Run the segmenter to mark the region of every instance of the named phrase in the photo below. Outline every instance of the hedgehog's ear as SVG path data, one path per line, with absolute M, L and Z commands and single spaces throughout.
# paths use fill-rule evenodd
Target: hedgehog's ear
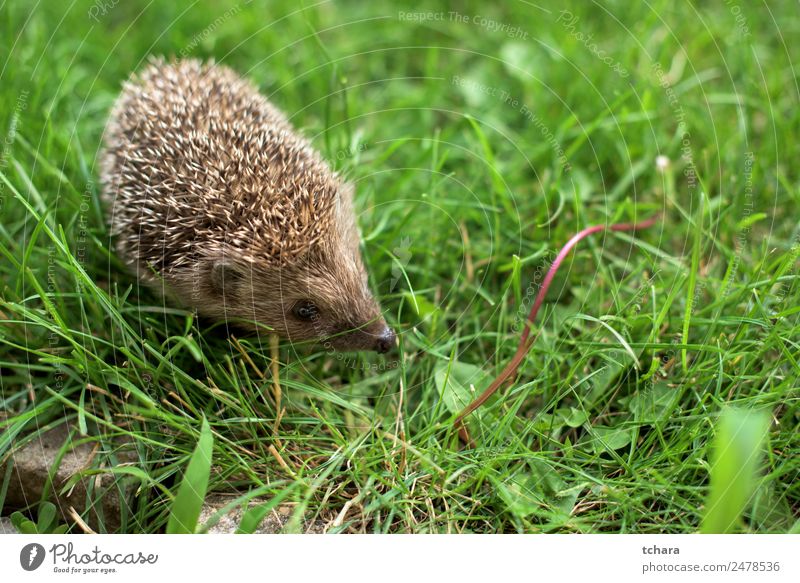
M 241 267 L 228 259 L 219 259 L 212 262 L 208 276 L 210 285 L 214 292 L 221 296 L 225 295 L 226 290 L 229 294 L 232 289 L 236 287 L 244 277 Z

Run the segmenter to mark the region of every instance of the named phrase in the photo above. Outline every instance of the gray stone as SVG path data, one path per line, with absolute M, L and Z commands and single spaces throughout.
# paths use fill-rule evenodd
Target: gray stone
M 74 522 L 69 508 L 74 508 L 92 528 L 98 528 L 98 510 L 102 508 L 103 524 L 110 533 L 119 528 L 121 510 L 120 499 L 116 490 L 106 491 L 113 482 L 112 476 L 89 477 L 81 479 L 71 488 L 62 494 L 63 487 L 77 473 L 91 466 L 95 453 L 95 444 L 89 443 L 68 446 L 58 466 L 54 468 L 57 456 L 69 438 L 70 427 L 65 423 L 47 431 L 11 454 L 14 466 L 3 510 L 6 514 L 15 509 L 23 510 L 39 502 L 51 471 L 54 472 L 49 498 L 57 507 L 63 522 Z M 90 480 L 94 480 L 93 503 L 99 505 L 92 508 L 88 513 L 84 512 L 87 502 Z

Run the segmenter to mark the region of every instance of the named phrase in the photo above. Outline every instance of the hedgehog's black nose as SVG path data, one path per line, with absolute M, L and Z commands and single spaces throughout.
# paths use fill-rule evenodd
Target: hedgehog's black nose
M 396 336 L 393 330 L 387 327 L 386 327 L 377 339 L 375 350 L 379 353 L 385 353 L 392 349 L 396 342 Z

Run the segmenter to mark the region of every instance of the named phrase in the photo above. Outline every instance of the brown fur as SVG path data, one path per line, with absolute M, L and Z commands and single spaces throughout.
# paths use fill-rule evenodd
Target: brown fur
M 112 112 L 106 132 L 101 164 L 101 175 L 113 234 L 118 236 L 118 253 L 137 271 L 137 276 L 205 316 L 264 324 L 292 340 L 318 339 L 333 336 L 332 345 L 344 349 L 375 348 L 376 338 L 394 340 L 369 289 L 359 249 L 359 236 L 354 216 L 352 186 L 343 182 L 276 108 L 251 85 L 226 67 L 191 60 L 168 63 L 156 59 L 141 73 L 127 82 Z M 293 315 L 292 308 L 301 300 L 311 300 L 319 307 L 319 316 L 312 321 L 302 321 Z

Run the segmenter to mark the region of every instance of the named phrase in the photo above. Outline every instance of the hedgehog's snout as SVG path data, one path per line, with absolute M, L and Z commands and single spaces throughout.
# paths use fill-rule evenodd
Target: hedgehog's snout
M 385 353 L 391 350 L 396 345 L 396 335 L 394 331 L 386 325 L 383 331 L 378 335 L 375 346 L 375 350 L 379 353 Z
M 396 344 L 396 333 L 381 319 L 359 327 L 349 324 L 342 331 L 326 340 L 326 344 L 337 350 L 348 351 L 357 351 L 361 350 L 374 351 L 380 353 L 386 353 L 393 349 Z

